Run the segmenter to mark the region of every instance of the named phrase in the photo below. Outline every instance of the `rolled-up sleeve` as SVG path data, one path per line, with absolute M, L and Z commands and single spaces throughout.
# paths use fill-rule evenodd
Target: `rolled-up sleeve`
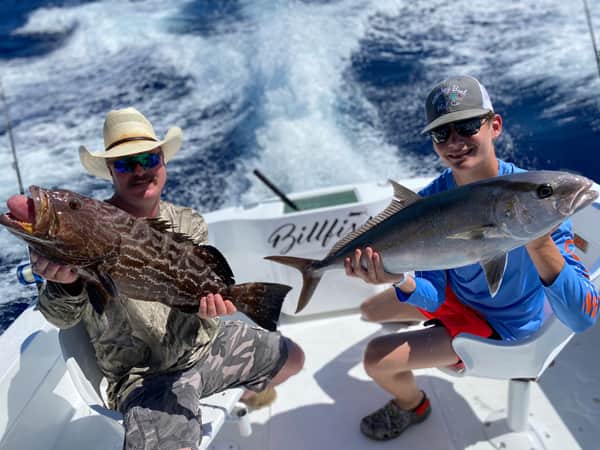
M 68 328 L 76 324 L 81 318 L 90 305 L 87 293 L 83 286 L 82 282 L 78 281 L 71 285 L 64 285 L 48 281 L 40 288 L 38 302 L 38 307 L 40 311 L 48 321 L 59 328 Z

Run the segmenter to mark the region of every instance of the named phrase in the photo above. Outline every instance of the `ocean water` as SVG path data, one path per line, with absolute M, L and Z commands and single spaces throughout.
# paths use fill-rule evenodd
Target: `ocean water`
M 495 4 L 485 0 L 425 0 L 418 2 L 402 0 L 262 0 L 147 1 L 3 0 L 0 4 L 0 72 L 24 185 L 67 188 L 103 199 L 111 193 L 110 184 L 87 175 L 78 163 L 77 148 L 82 144 L 93 150 L 101 150 L 103 117 L 109 109 L 135 106 L 152 121 L 159 137 L 172 125 L 180 125 L 186 138 L 178 157 L 170 163 L 166 199 L 206 211 L 272 196 L 251 173 L 257 167 L 286 192 L 358 181 L 369 181 L 437 173 L 440 169 L 427 138 L 418 134 L 424 123 L 423 102 L 431 85 L 452 74 L 472 74 L 486 84 L 496 110 L 504 119 L 504 133 L 496 143 L 499 156 L 530 169 L 568 169 L 600 181 L 600 81 L 582 1 L 542 0 L 535 3 L 513 0 Z M 24 244 L 0 229 L 0 333 L 35 299 L 35 289 L 17 284 L 14 267 L 28 258 Z M 3 120 L 0 127 L 0 212 L 6 211 L 5 200 L 19 191 L 6 127 Z M 600 27 L 600 11 L 592 11 L 592 22 Z

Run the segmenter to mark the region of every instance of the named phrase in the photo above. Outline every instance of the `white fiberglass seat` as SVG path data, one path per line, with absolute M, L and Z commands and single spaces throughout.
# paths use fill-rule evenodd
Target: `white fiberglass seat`
M 535 450 L 545 448 L 541 434 L 529 420 L 529 408 L 531 383 L 536 381 L 569 341 L 574 333 L 550 311 L 541 329 L 523 340 L 510 342 L 487 339 L 465 333 L 457 335 L 452 342 L 453 348 L 464 364 L 464 370 L 460 375 L 509 380 L 508 403 L 506 414 L 502 412 L 492 414 L 486 421 L 486 433 L 491 442 L 498 448 Z
M 69 375 L 82 400 L 96 413 L 117 421 L 122 422 L 122 416 L 120 412 L 112 410 L 106 407 L 105 395 L 106 389 L 106 380 L 103 376 L 96 362 L 94 351 L 84 326 L 81 322 L 68 329 L 59 330 L 59 342 Z M 201 406 L 201 411 L 203 434 L 200 449 L 206 449 L 212 442 L 226 420 L 233 420 L 239 422 L 239 429 L 242 436 L 250 435 L 251 431 L 245 408 L 237 403 L 243 391 L 240 387 L 224 391 L 202 399 Z
M 545 304 L 545 318 L 542 327 L 535 333 L 519 341 L 513 341 L 491 340 L 465 333 L 458 334 L 452 342 L 453 348 L 465 365 L 464 375 L 501 379 L 537 379 L 568 342 L 574 333 L 553 314 L 550 306 Z
M 495 448 L 536 450 L 545 448 L 541 434 L 529 419 L 529 407 L 531 383 L 536 381 L 567 344 L 574 333 L 553 314 L 550 306 L 546 303 L 544 324 L 536 333 L 522 340 L 510 342 L 487 339 L 465 333 L 458 334 L 452 342 L 453 348 L 464 364 L 464 370 L 459 375 L 509 380 L 508 404 L 507 412 L 493 413 L 486 421 L 485 431 Z M 600 281 L 600 269 L 590 277 L 597 286 Z

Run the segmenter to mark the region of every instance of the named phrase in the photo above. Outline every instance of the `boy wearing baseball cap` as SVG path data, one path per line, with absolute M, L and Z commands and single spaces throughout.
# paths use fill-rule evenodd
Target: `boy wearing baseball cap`
M 417 271 L 414 275 L 385 273 L 381 255 L 373 248 L 357 249 L 352 257 L 345 260 L 346 275 L 360 278 L 371 284 L 392 283 L 392 287 L 366 300 L 360 307 L 366 320 L 381 322 L 427 320 L 432 327 L 378 337 L 368 343 L 363 362 L 367 372 L 377 384 L 392 396 L 385 405 L 362 419 L 360 426 L 362 432 L 371 439 L 386 440 L 399 436 L 405 429 L 426 419 L 431 411 L 431 405 L 424 391 L 419 389 L 412 371 L 416 369 L 449 366 L 459 371 L 462 364 L 452 346 L 453 337 L 464 332 L 492 339 L 518 340 L 536 331 L 542 325 L 544 304 L 548 302 L 561 321 L 574 331 L 581 332 L 595 323 L 598 306 L 586 307 L 598 294 L 580 260 L 575 256 L 571 223 L 567 220 L 554 231 L 509 252 L 501 285 L 492 299 L 483 268 L 479 263 L 447 270 Z M 501 116 L 495 113 L 488 93 L 479 81 L 469 76 L 456 76 L 442 81 L 430 91 L 425 103 L 426 125 L 421 132 L 430 134 L 434 150 L 448 168 L 418 194 L 427 196 L 485 179 L 525 171 L 496 157 L 494 142 L 501 134 L 503 122 Z M 361 259 L 366 260 L 366 269 L 361 266 Z

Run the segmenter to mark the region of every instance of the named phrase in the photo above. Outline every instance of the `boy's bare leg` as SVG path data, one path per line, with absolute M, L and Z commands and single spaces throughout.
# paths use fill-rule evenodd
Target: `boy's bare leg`
M 363 318 L 368 321 L 381 323 L 390 322 L 403 322 L 422 321 L 427 319 L 413 306 L 399 301 L 396 296 L 395 289 L 392 287 L 383 291 L 368 298 L 361 304 L 360 308 Z
M 451 337 L 444 327 L 438 326 L 425 329 L 387 335 L 376 338 L 369 342 L 364 357 L 364 366 L 367 373 L 378 385 L 391 394 L 400 408 L 409 410 L 418 406 L 422 399 L 423 395 L 417 385 L 412 370 L 425 368 L 446 366 L 457 363 L 458 357 L 451 346 Z

